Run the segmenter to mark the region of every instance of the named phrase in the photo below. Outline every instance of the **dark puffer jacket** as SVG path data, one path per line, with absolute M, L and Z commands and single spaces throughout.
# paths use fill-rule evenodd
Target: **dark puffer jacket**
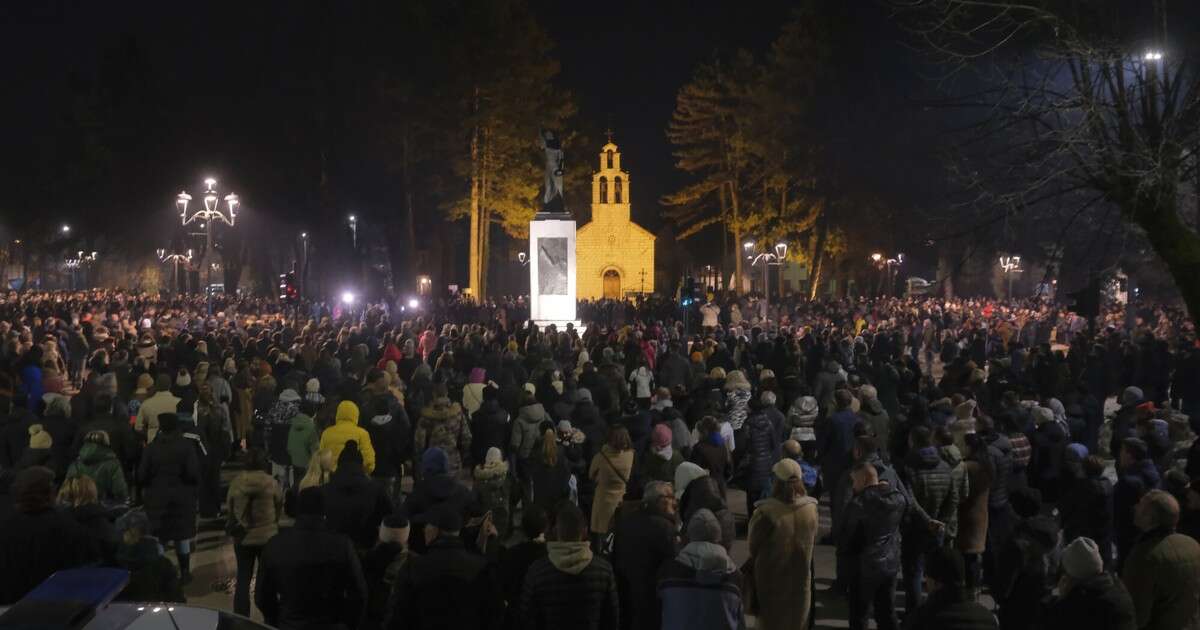
M 1160 476 L 1152 461 L 1148 459 L 1144 459 L 1119 472 L 1113 495 L 1114 532 L 1118 551 L 1118 560 L 1122 561 L 1140 534 L 1133 520 L 1134 508 L 1146 492 L 1158 488 L 1160 484 Z
M 555 557 L 555 545 L 570 545 L 571 543 L 553 543 L 548 543 L 550 557 L 535 561 L 527 573 L 522 591 L 520 619 L 528 630 L 552 630 L 569 628 L 581 630 L 596 630 L 618 627 L 619 605 L 613 568 L 605 559 L 593 556 L 583 569 L 572 572 L 560 570 L 551 557 Z
M 902 478 L 906 481 L 914 500 L 921 506 L 930 517 L 945 523 L 955 518 L 959 499 L 956 486 L 952 483 L 950 466 L 939 456 L 937 448 L 932 446 L 910 451 L 905 461 Z
M 762 409 L 757 409 L 746 422 L 748 446 L 745 457 L 748 461 L 747 478 L 747 491 L 752 500 L 757 500 L 761 492 L 768 488 L 772 466 L 779 460 L 780 442 L 778 431 Z
M 895 576 L 900 570 L 900 525 L 908 508 L 908 501 L 902 492 L 889 484 L 882 483 L 866 488 L 852 499 L 845 510 L 841 538 L 837 547 L 858 559 L 859 569 L 864 579 L 876 576 Z
M 1136 616 L 1130 595 L 1120 580 L 1108 573 L 1103 573 L 1075 584 L 1066 595 L 1049 603 L 1042 616 L 1038 628 L 1042 630 L 1062 630 L 1072 628 L 1095 630 L 1136 630 Z

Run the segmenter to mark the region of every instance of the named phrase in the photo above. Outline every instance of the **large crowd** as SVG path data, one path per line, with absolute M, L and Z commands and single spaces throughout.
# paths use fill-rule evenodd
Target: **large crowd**
M 199 522 L 220 522 L 237 558 L 232 610 L 248 617 L 253 602 L 270 626 L 294 629 L 523 628 L 672 629 L 806 629 L 815 621 L 815 548 L 832 545 L 837 565 L 829 597 L 845 598 L 849 627 L 940 629 L 1012 628 L 1179 629 L 1197 625 L 1200 584 L 1200 353 L 1191 321 L 1179 310 L 1158 306 L 1108 309 L 1092 321 L 1051 303 L 914 297 L 815 301 L 715 295 L 686 307 L 673 300 L 580 303 L 581 327 L 539 329 L 528 322 L 523 300 L 346 306 L 235 297 L 171 297 L 95 292 L 8 294 L 0 302 L 0 606 L 12 604 L 57 570 L 89 566 L 120 567 L 131 573 L 120 600 L 183 602 Z M 731 550 L 745 540 L 748 558 L 736 563 Z

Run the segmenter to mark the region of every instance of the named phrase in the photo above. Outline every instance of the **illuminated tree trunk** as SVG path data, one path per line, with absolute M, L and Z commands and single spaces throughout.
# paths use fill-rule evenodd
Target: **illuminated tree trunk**
M 745 293 L 745 288 L 743 274 L 742 231 L 741 218 L 739 210 L 739 202 L 736 184 L 735 182 L 729 182 L 729 197 L 731 206 L 734 242 L 736 289 L 738 293 Z
M 480 300 L 481 280 L 480 238 L 481 200 L 481 171 L 479 161 L 479 130 L 477 126 L 472 133 L 470 150 L 471 162 L 471 169 L 469 207 L 470 228 L 469 241 L 469 271 L 468 284 L 475 300 Z

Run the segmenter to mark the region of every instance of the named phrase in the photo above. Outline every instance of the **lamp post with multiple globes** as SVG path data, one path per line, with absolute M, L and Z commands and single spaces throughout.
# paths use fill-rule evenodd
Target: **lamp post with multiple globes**
M 189 204 L 193 197 L 184 190 L 176 196 L 176 204 L 180 214 L 182 225 L 186 226 L 199 220 L 205 239 L 205 246 L 200 256 L 200 265 L 205 274 L 205 293 L 210 293 L 212 271 L 213 267 L 208 261 L 213 249 L 213 226 L 218 220 L 230 227 L 234 227 L 240 202 L 237 194 L 231 193 L 224 196 L 225 209 L 221 204 L 222 199 L 216 189 L 217 181 L 211 177 L 204 180 L 205 190 L 202 199 L 202 207 L 189 212 Z

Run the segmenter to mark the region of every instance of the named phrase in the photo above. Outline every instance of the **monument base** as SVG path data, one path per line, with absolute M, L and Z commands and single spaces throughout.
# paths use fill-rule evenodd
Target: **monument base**
M 555 218 L 538 218 L 530 223 L 530 251 L 529 255 L 530 285 L 530 319 L 536 323 L 546 322 L 561 323 L 560 328 L 564 328 L 567 322 L 575 323 L 576 317 L 577 274 L 576 265 L 576 222 L 567 215 L 553 215 Z

